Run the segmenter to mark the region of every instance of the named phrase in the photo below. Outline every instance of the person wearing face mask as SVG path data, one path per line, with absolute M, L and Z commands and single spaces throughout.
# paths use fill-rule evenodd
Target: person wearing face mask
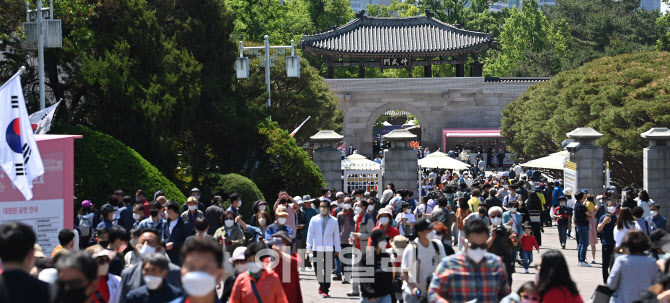
M 197 188 L 193 188 L 190 192 L 189 197 L 192 197 L 196 199 L 197 203 L 197 209 L 204 214 L 207 208 L 204 203 L 203 204 L 200 200 L 202 195 L 201 196 L 201 191 Z M 188 210 L 188 205 L 184 204 L 182 207 L 181 211 L 182 213 Z
M 159 216 L 163 221 L 167 221 L 167 211 L 166 207 L 167 201 L 166 197 L 163 195 L 164 196 L 159 196 L 157 197 L 155 202 L 158 202 L 160 206 Z
M 181 277 L 183 288 L 185 295 L 169 302 L 172 303 L 182 303 L 186 302 L 195 303 L 220 303 L 217 297 L 216 286 L 223 276 L 223 253 L 217 244 L 207 239 L 197 239 L 184 245 L 180 255 L 183 260 L 183 265 L 181 269 Z
M 111 260 L 116 257 L 114 252 L 106 249 L 99 245 L 95 245 L 87 248 L 86 250 L 97 262 L 98 266 L 97 275 L 97 285 L 96 290 L 92 297 L 94 303 L 118 303 L 121 292 L 121 277 L 113 274 L 109 273 L 109 269 Z
M 402 279 L 403 279 L 402 294 L 403 302 L 408 303 L 418 303 L 422 293 L 427 292 L 427 278 L 432 275 L 440 261 L 446 254 L 443 247 L 438 240 L 435 240 L 436 234 L 433 230 L 434 224 L 430 223 L 426 218 L 420 218 L 414 225 L 414 230 L 417 237 L 408 248 L 403 251 L 401 267 Z
M 235 219 L 232 212 L 226 211 L 221 218 L 221 222 L 223 222 L 223 226 L 218 229 L 214 234 L 214 239 L 216 239 L 220 245 L 225 245 L 227 253 L 233 254 L 234 249 L 244 244 L 244 234 L 241 228 L 235 223 Z
M 142 260 L 137 248 L 138 239 L 141 234 L 142 230 L 138 228 L 135 228 L 130 231 L 130 235 L 129 248 L 132 248 L 124 255 L 124 259 L 125 269 L 135 264 L 141 263 Z
M 264 237 L 266 240 L 271 238 L 271 235 L 279 231 L 286 231 L 293 239 L 295 236 L 295 231 L 287 225 L 289 214 L 288 216 L 287 208 L 279 206 L 275 214 L 276 221 L 268 226 L 265 233 Z
M 306 249 L 312 252 L 317 280 L 320 286 L 319 293 L 325 298 L 331 297 L 329 295 L 333 257 L 337 258 L 341 249 L 340 235 L 338 222 L 334 217 L 330 216 L 330 203 L 327 201 L 320 201 L 319 209 L 321 213 L 310 220 L 307 237 Z
M 650 233 L 649 238 L 651 242 L 651 248 L 648 255 L 653 258 L 657 260 L 662 259 L 667 259 L 668 253 L 670 253 L 670 235 L 663 230 L 659 229 L 656 229 Z
M 205 217 L 203 212 L 199 210 L 198 209 L 198 202 L 196 198 L 192 196 L 190 197 L 189 197 L 186 203 L 188 210 L 184 211 L 181 215 L 181 216 L 184 221 L 188 221 L 193 229 L 191 230 L 195 233 L 194 225 L 195 227 L 195 220 L 198 219 L 204 219 Z
M 3 270 L 0 274 L 0 302 L 52 302 L 50 291 L 49 284 L 39 280 L 29 274 L 35 263 L 37 256 L 42 257 L 45 255 L 36 250 L 36 236 L 32 227 L 22 223 L 16 222 L 9 222 L 0 225 L 0 259 L 2 259 L 2 264 Z M 94 275 L 91 279 L 96 279 Z
M 258 226 L 258 213 L 262 211 L 266 211 L 267 209 L 267 202 L 266 202 L 262 200 L 258 200 L 253 204 L 252 209 L 254 213 L 251 218 L 250 224 L 256 226 Z
M 265 270 L 263 264 L 268 255 L 262 256 L 257 261 L 257 254 L 267 248 L 264 244 L 258 243 L 252 243 L 247 248 L 244 254 L 247 266 L 247 270 L 239 274 L 233 286 L 229 301 L 229 303 L 245 303 L 252 302 L 275 303 L 287 303 L 288 300 L 281 283 L 280 277 L 270 270 Z
M 379 229 L 383 230 L 390 239 L 392 239 L 399 235 L 400 235 L 398 229 L 394 228 L 391 223 L 392 215 L 391 211 L 386 208 L 381 208 L 378 213 L 377 220 L 378 225 L 372 229 L 373 231 Z M 370 238 L 368 241 L 367 246 L 372 246 L 372 242 Z M 387 248 L 390 248 L 390 244 L 389 244 Z
M 369 273 L 374 273 L 374 279 L 370 279 L 369 275 L 363 276 L 360 283 L 361 293 L 361 303 L 367 303 L 373 302 L 376 303 L 391 303 L 391 293 L 394 287 L 390 287 L 393 283 L 394 271 L 389 269 L 395 268 L 393 262 L 390 262 L 390 256 L 386 251 L 390 238 L 383 230 L 377 229 L 370 234 L 370 243 L 372 244 L 367 251 L 362 253 L 362 257 L 357 267 Z
M 164 224 L 162 232 L 162 238 L 165 243 L 165 247 L 171 262 L 178 266 L 181 265 L 181 261 L 179 252 L 184 244 L 185 239 L 192 235 L 194 229 L 188 221 L 179 216 L 179 204 L 175 201 L 168 201 L 166 204 L 168 218 L 166 223 Z
M 84 251 L 80 251 L 66 254 L 59 258 L 56 264 L 56 269 L 58 270 L 57 287 L 57 296 L 55 302 L 62 303 L 93 303 L 99 281 L 98 274 L 98 266 L 96 260 L 88 253 Z M 43 297 L 48 295 L 48 291 L 41 292 L 37 289 L 32 289 L 22 294 L 21 300 L 10 301 L 13 302 L 51 302 L 51 300 L 30 300 L 36 293 Z M 9 288 L 11 293 L 15 288 Z
M 234 216 L 235 217 L 239 216 L 239 208 L 241 207 L 242 203 L 242 196 L 238 193 L 233 193 L 230 197 L 230 205 L 228 209 L 225 210 L 233 212 Z
M 403 202 L 401 206 L 401 212 L 398 213 L 395 220 L 398 224 L 398 230 L 400 234 L 408 238 L 413 239 L 415 235 L 412 234 L 414 223 L 416 222 L 416 218 L 414 216 L 411 212 L 411 205 L 407 202 Z
M 559 236 L 559 241 L 562 249 L 565 249 L 566 242 L 567 240 L 567 236 L 566 232 L 568 227 L 569 215 L 568 209 L 566 205 L 568 199 L 564 196 L 557 199 L 558 206 L 554 208 L 553 212 L 556 219 L 556 225 L 558 230 Z
M 659 212 L 660 210 L 660 205 L 658 204 L 654 204 L 650 206 L 650 216 L 651 216 L 649 220 L 653 223 L 655 229 L 660 229 L 665 230 L 667 221 L 666 220 Z
M 374 200 L 371 199 L 367 201 L 368 205 L 366 209 L 364 209 L 365 212 L 370 215 L 375 224 L 376 224 L 376 220 L 378 212 L 378 211 L 381 207 L 380 208 L 376 208 L 376 204 L 375 204 Z M 379 204 L 379 203 L 380 202 L 376 203 Z
M 163 247 L 163 242 L 158 231 L 154 229 L 143 229 L 140 232 L 136 246 L 137 251 L 140 257 L 146 257 L 155 253 L 164 255 L 167 259 L 168 258 Z M 121 290 L 121 295 L 119 299 L 119 303 L 124 303 L 129 292 L 142 286 L 148 284 L 145 282 L 142 263 L 140 262 L 129 267 L 123 270 L 121 274 L 122 281 Z M 181 278 L 180 267 L 172 263 L 168 263 L 168 275 L 164 278 L 164 282 L 179 289 L 182 287 Z
M 487 214 L 487 207 L 485 206 L 480 206 L 478 210 L 478 212 L 472 213 L 465 218 L 464 222 L 466 222 L 473 219 L 479 219 L 484 221 L 487 225 L 488 226 L 490 226 L 490 221 Z
M 125 196 L 122 201 L 123 201 L 123 206 L 119 210 L 118 225 L 123 227 L 127 230 L 131 229 L 136 221 L 133 215 L 134 213 L 132 204 L 132 198 L 129 196 Z M 140 202 L 136 204 L 141 204 Z
M 503 224 L 502 215 L 502 209 L 499 207 L 492 207 L 488 212 L 491 223 L 491 236 L 488 240 L 488 252 L 492 253 L 502 258 L 508 275 L 508 280 L 511 285 L 512 279 L 512 275 L 515 271 L 515 267 L 514 262 L 516 261 L 517 253 L 520 250 L 521 246 L 516 234 L 510 225 Z
M 284 192 L 280 192 L 277 200 L 274 205 L 274 211 L 276 214 L 281 206 L 288 215 L 284 224 L 288 226 L 291 230 L 296 231 L 296 224 L 295 220 L 296 212 L 294 208 L 290 205 L 296 204 L 297 200 L 301 200 L 301 197 L 297 196 L 295 198 L 291 197 L 288 193 Z
M 238 276 L 243 273 L 247 271 L 247 262 L 245 258 L 245 252 L 248 247 L 237 247 L 234 251 L 231 258 L 228 259 L 228 262 L 232 264 L 235 269 L 234 273 L 226 278 L 223 285 L 223 290 L 221 296 L 219 300 L 222 302 L 228 302 L 230 298 L 233 288 L 235 282 Z
M 535 282 L 540 298 L 540 302 L 583 303 L 583 300 L 577 288 L 575 283 L 572 279 L 565 259 L 561 252 L 557 250 L 549 250 L 542 255 L 540 260 L 535 264 L 538 271 L 535 277 Z
M 614 230 L 618 219 L 616 213 L 616 201 L 610 200 L 607 205 L 607 213 L 599 218 L 599 223 L 596 230 L 601 234 L 602 265 L 602 275 L 605 284 L 609 275 L 610 263 L 616 244 L 614 236 Z M 558 202 L 563 202 L 560 198 Z
M 509 210 L 503 213 L 502 222 L 507 225 L 510 226 L 515 233 L 519 234 L 523 233 L 522 215 L 517 212 L 517 207 L 518 205 L 516 201 L 509 203 Z
M 368 203 L 365 199 L 355 203 L 354 212 L 354 219 L 356 226 L 355 232 L 351 234 L 352 238 L 348 239 L 353 241 L 353 246 L 360 250 L 365 248 L 370 235 L 375 225 L 374 221 L 372 218 L 371 214 L 365 211 L 368 207 Z M 359 281 L 352 277 L 352 291 L 346 294 L 347 296 L 354 297 L 360 295 L 359 290 Z M 355 272 L 359 269 L 355 269 L 351 272 Z M 370 206 L 374 207 L 374 203 Z
M 465 251 L 447 257 L 441 260 L 434 273 L 433 278 L 428 288 L 428 302 L 466 302 L 470 301 L 485 302 L 498 302 L 510 293 L 510 289 L 506 267 L 501 258 L 487 251 L 489 244 L 489 230 L 484 222 L 480 220 L 471 220 L 466 223 L 463 236 L 460 242 L 464 242 Z M 481 285 L 488 285 L 484 289 Z
M 211 206 L 207 207 L 205 211 L 204 210 L 205 217 L 209 224 L 208 235 L 213 236 L 216 230 L 218 230 L 221 226 L 220 219 L 225 211 L 221 206 L 222 200 L 221 196 L 216 195 L 218 196 L 214 196 L 211 202 Z
M 115 225 L 113 224 L 115 214 L 114 207 L 108 204 L 106 204 L 102 206 L 101 210 L 102 220 L 96 227 L 97 228 L 109 228 Z
M 299 212 L 303 214 L 300 215 L 305 225 L 300 232 L 301 236 L 297 248 L 300 250 L 306 248 L 308 229 L 309 229 L 309 223 L 314 216 L 318 215 L 317 209 L 313 208 L 312 205 L 315 200 L 309 195 L 305 195 L 302 197 L 303 203 Z M 303 270 L 307 267 L 311 268 L 311 263 L 309 259 L 309 255 L 306 254 L 303 258 L 304 262 L 301 266 L 301 270 Z
M 164 221 L 160 218 L 159 214 L 162 207 L 159 203 L 154 201 L 150 203 L 150 209 L 149 211 L 150 217 L 143 220 L 138 224 L 137 228 L 142 229 L 148 228 L 152 228 L 161 231 L 163 228 Z
M 139 226 L 139 223 L 145 219 L 144 214 L 144 206 L 138 203 L 133 206 L 133 215 L 132 213 L 133 220 L 135 220 L 132 227 L 135 228 Z
M 149 215 L 148 209 L 149 209 L 150 204 L 146 197 L 145 193 L 142 189 L 138 189 L 136 192 L 135 199 L 137 203 L 140 203 L 144 205 L 145 213 L 145 217 L 148 217 Z
M 356 228 L 356 222 L 354 219 L 354 211 L 352 208 L 352 201 L 348 196 L 341 205 L 342 209 L 336 216 L 340 233 L 340 239 L 342 250 L 352 246 L 349 240 Z M 346 266 L 339 258 L 335 260 L 336 272 L 336 276 L 332 280 L 338 281 L 342 280 L 342 274 L 346 272 L 345 278 L 342 283 L 345 284 L 349 284 L 351 279 L 350 280 L 349 270 L 345 269 Z M 350 258 L 350 255 L 341 255 L 340 258 Z
M 183 295 L 183 290 L 170 284 L 165 280 L 167 276 L 170 262 L 163 254 L 154 253 L 146 256 L 141 264 L 143 277 L 145 285 L 128 292 L 125 303 L 161 303 L 171 301 Z
M 242 220 L 237 220 L 237 223 L 240 225 L 241 229 L 249 233 L 254 242 L 263 242 L 268 225 L 271 221 L 270 215 L 265 211 L 260 211 L 258 214 L 258 226 L 248 225 Z

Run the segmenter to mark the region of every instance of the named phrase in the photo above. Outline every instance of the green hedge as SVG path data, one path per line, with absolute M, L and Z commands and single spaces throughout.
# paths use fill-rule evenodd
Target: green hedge
M 211 173 L 207 178 L 209 180 L 215 180 L 216 182 L 211 188 L 211 195 L 221 195 L 224 200 L 223 206 L 226 208 L 230 205 L 229 197 L 234 193 L 239 193 L 242 197 L 242 205 L 239 210 L 245 222 L 249 222 L 253 214 L 252 205 L 258 200 L 265 200 L 264 196 L 253 181 L 248 178 L 241 175 L 232 173 L 224 175 L 215 173 Z
M 183 193 L 155 167 L 134 150 L 112 137 L 82 126 L 55 125 L 49 133 L 84 135 L 82 139 L 75 140 L 75 195 L 76 199 L 75 210 L 78 211 L 80 207 L 80 202 L 86 199 L 91 200 L 98 207 L 105 203 L 107 198 L 117 189 L 123 189 L 130 196 L 134 196 L 136 189 L 143 189 L 146 193 L 149 200 L 153 200 L 153 194 L 159 190 L 163 190 L 169 200 L 173 200 L 183 203 L 186 199 Z

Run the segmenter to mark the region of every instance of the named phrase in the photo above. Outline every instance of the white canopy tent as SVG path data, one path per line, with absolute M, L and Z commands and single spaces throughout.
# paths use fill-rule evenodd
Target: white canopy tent
M 532 160 L 526 163 L 520 164 L 523 167 L 539 168 L 559 170 L 563 170 L 565 166 L 565 162 L 568 156 L 568 152 L 565 150 L 559 152 L 553 153 L 545 157 L 540 158 Z
M 418 160 L 418 163 L 421 168 L 435 168 L 444 169 L 463 170 L 467 169 L 471 166 L 458 160 L 450 157 L 444 153 L 440 152 L 432 152 L 427 157 Z

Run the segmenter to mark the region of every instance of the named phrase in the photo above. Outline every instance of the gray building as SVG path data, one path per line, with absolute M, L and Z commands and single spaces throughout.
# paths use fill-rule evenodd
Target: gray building
M 506 1 L 499 1 L 495 3 L 490 7 L 490 11 L 495 12 L 500 12 L 504 8 L 512 8 L 515 6 L 520 8 L 524 0 L 510 0 Z M 643 8 L 649 11 L 654 10 L 661 10 L 661 0 L 641 0 L 640 8 Z M 538 0 L 538 4 L 540 8 L 544 5 L 555 5 L 557 1 L 553 0 Z

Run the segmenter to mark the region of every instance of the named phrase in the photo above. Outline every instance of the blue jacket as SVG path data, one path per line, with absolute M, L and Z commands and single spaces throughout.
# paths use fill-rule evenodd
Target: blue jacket
M 168 302 L 180 297 L 183 296 L 183 291 L 176 287 L 169 284 L 164 280 L 162 285 L 160 289 L 153 291 L 149 290 L 146 285 L 144 285 L 129 292 L 127 295 L 125 302 L 128 303 L 159 303 Z
M 555 207 L 559 205 L 558 201 L 559 200 L 557 199 L 565 195 L 563 193 L 563 188 L 559 186 L 555 187 L 552 193 L 552 203 L 553 207 Z
M 173 247 L 171 250 L 167 250 L 167 253 L 171 261 L 177 266 L 181 266 L 180 253 L 182 245 L 183 246 L 186 239 L 193 234 L 192 228 L 189 222 L 184 220 L 178 216 L 176 225 L 170 234 L 169 229 L 171 224 L 166 221 L 163 225 L 163 239 L 165 243 L 173 242 Z
M 516 217 L 516 221 L 517 233 L 523 233 L 522 216 L 518 211 L 515 213 Z M 506 226 L 508 226 L 507 224 L 513 217 L 511 212 L 509 211 L 503 213 L 502 220 L 502 224 Z
M 265 238 L 265 241 L 273 237 L 270 236 L 278 231 L 286 231 L 289 235 L 292 238 L 296 237 L 295 236 L 294 232 L 290 226 L 284 225 L 281 226 L 275 222 L 267 227 L 264 238 Z
M 128 232 L 132 229 L 135 222 L 133 218 L 133 208 L 134 207 L 132 205 L 124 206 L 119 210 L 120 212 L 120 217 L 118 221 L 119 226 L 120 226 L 124 227 Z

